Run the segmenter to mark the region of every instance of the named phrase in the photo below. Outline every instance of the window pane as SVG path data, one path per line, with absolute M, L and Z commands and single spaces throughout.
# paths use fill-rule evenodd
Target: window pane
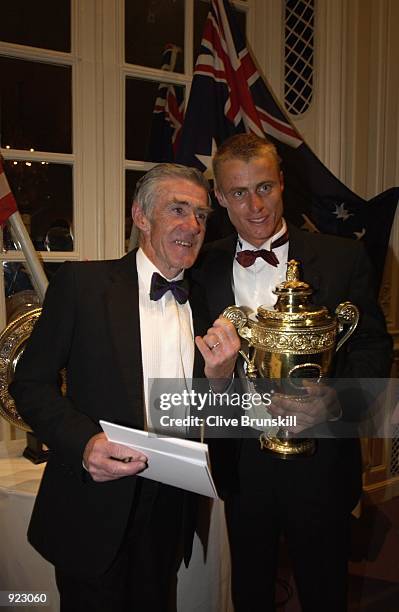
M 0 57 L 0 128 L 1 146 L 27 150 L 31 149 L 53 152 L 61 152 L 68 153 L 72 152 L 72 145 L 71 128 L 72 124 L 71 105 L 71 67 L 54 65 Z
M 41 306 L 40 300 L 33 287 L 28 269 L 25 262 L 4 261 L 3 264 L 5 300 L 7 319 L 7 323 L 21 315 L 28 310 Z M 44 262 L 43 265 L 47 278 L 50 280 L 61 264 L 60 262 Z
M 177 143 L 180 125 L 182 121 L 185 88 L 181 86 L 160 87 L 159 83 L 128 78 L 126 82 L 126 159 L 133 160 L 161 162 L 162 161 L 173 161 L 173 143 Z M 167 107 L 165 104 L 166 96 L 168 101 Z M 154 109 L 161 111 L 154 113 Z
M 132 221 L 131 210 L 137 181 L 145 174 L 145 172 L 137 171 L 127 170 L 125 176 L 125 181 L 126 185 L 125 192 L 125 243 L 126 251 L 128 250 L 132 227 Z
M 285 57 L 284 67 L 285 71 L 284 92 L 284 99 L 287 110 L 294 115 L 300 115 L 308 109 L 312 101 L 313 91 L 314 40 L 314 0 L 286 0 L 285 7 Z
M 14 0 L 10 1 L 2 0 L 1 5 L 0 30 L 0 40 L 8 42 L 66 52 L 70 52 L 70 0 L 36 0 L 32 3 L 28 0 Z
M 195 0 L 194 11 L 195 18 L 194 21 L 194 67 L 198 57 L 205 24 L 210 8 L 210 2 L 206 2 L 203 0 Z M 235 9 L 235 16 L 238 24 L 245 37 L 246 30 L 246 13 Z M 232 6 L 232 7 L 234 11 L 234 6 Z
M 11 189 L 16 199 L 18 207 L 36 250 L 47 251 L 68 251 L 73 250 L 73 207 L 72 184 L 72 166 L 42 162 L 8 161 L 4 163 L 7 176 Z M 15 242 L 7 225 L 4 229 L 4 249 L 9 250 L 15 250 L 19 247 Z
M 125 0 L 125 56 L 126 62 L 157 68 L 161 68 L 163 63 L 162 56 L 166 44 L 171 43 L 181 48 L 182 52 L 178 55 L 174 72 L 184 72 L 184 0 L 129 0 Z

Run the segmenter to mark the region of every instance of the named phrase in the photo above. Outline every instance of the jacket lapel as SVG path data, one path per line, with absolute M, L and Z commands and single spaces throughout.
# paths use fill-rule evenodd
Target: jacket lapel
M 236 247 L 237 235 L 234 234 L 218 242 L 217 246 L 214 251 L 209 267 L 206 271 L 204 282 L 206 289 L 212 322 L 219 317 L 226 307 L 235 304 L 235 299 L 233 289 L 233 268 L 232 264 Z
M 208 313 L 202 301 L 200 301 L 196 295 L 190 292 L 190 305 L 192 313 L 194 336 L 204 336 L 211 324 Z M 195 344 L 194 349 L 193 378 L 202 378 L 204 375 L 204 359 Z
M 295 259 L 299 261 L 301 265 L 302 280 L 308 283 L 313 290 L 312 301 L 317 304 L 322 304 L 324 297 L 325 291 L 322 285 L 322 272 L 319 266 L 319 261 L 316 253 L 308 242 L 306 232 L 301 231 L 291 224 L 287 224 L 289 229 L 289 245 L 288 260 Z
M 138 283 L 136 263 L 136 250 L 123 257 L 116 265 L 115 269 L 110 278 L 109 286 L 105 296 L 110 328 L 111 337 L 115 351 L 117 362 L 114 366 L 118 368 L 121 372 L 128 400 L 128 406 L 132 408 L 131 416 L 132 424 L 138 428 L 143 428 L 144 424 L 143 407 L 144 407 L 140 325 L 138 291 Z

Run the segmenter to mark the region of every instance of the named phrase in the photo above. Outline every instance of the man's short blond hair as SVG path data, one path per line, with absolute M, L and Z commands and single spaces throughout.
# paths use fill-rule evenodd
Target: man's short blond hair
M 243 161 L 247 163 L 253 159 L 261 157 L 265 155 L 270 155 L 275 161 L 278 169 L 280 169 L 281 160 L 273 143 L 266 138 L 262 138 L 254 134 L 237 134 L 228 138 L 218 149 L 213 159 L 213 170 L 216 186 L 218 183 L 219 173 L 221 164 L 226 161 L 236 159 Z

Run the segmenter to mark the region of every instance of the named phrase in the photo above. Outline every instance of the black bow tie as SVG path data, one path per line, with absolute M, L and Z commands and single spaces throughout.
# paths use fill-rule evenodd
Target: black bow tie
M 275 267 L 277 267 L 279 261 L 276 255 L 272 250 L 261 249 L 259 250 L 244 250 L 240 252 L 236 255 L 236 259 L 240 265 L 246 268 L 252 265 L 258 257 L 263 258 L 266 262 Z M 288 242 L 288 230 L 279 238 L 274 241 L 271 245 L 271 249 L 279 247 Z
M 150 296 L 150 300 L 157 301 L 162 298 L 165 293 L 169 290 L 171 291 L 174 297 L 179 304 L 183 304 L 187 302 L 189 293 L 188 281 L 184 279 L 177 281 L 169 281 L 156 272 L 154 272 L 151 279 Z

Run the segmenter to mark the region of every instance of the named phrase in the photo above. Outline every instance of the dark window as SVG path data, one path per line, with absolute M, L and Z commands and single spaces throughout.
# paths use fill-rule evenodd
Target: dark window
M 65 52 L 70 52 L 71 48 L 70 20 L 71 22 L 70 0 L 1 0 L 0 15 L 0 40 L 7 42 Z
M 72 140 L 71 67 L 0 57 L 0 146 L 27 150 L 31 149 L 51 152 L 72 153 Z
M 154 112 L 157 99 L 163 100 L 161 96 L 165 94 L 165 90 L 160 87 L 159 83 L 130 78 L 126 82 L 126 158 L 130 160 L 163 161 L 172 161 L 172 152 L 168 152 L 161 142 L 171 141 L 172 123 L 165 125 L 160 115 Z M 181 107 L 180 113 L 183 111 L 185 87 L 181 86 L 170 85 L 170 94 L 175 96 L 177 101 L 176 105 Z M 168 135 L 161 131 L 166 129 L 171 131 Z
M 161 68 L 163 63 L 163 52 L 166 44 L 171 43 L 180 47 L 182 53 L 178 54 L 174 72 L 184 72 L 184 0 L 125 0 L 125 62 L 156 68 Z
M 67 165 L 15 160 L 7 160 L 4 164 L 7 177 L 12 191 L 16 199 L 18 207 L 36 250 L 45 251 L 68 251 L 73 250 L 73 207 L 72 182 L 72 167 Z M 14 241 L 8 225 L 4 229 L 4 247 L 8 250 L 15 250 L 19 247 Z

